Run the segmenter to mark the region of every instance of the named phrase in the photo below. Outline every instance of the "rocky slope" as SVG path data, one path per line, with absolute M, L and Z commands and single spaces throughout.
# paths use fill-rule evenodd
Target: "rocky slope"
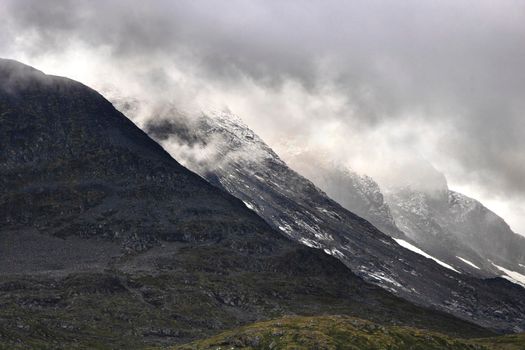
M 334 200 L 345 208 L 370 222 L 382 232 L 394 237 L 401 238 L 406 238 L 405 236 L 397 226 L 393 217 L 389 206 L 386 202 L 379 186 L 372 178 L 366 175 L 361 175 L 337 163 L 327 161 L 323 164 L 306 160 L 311 159 L 305 151 L 287 158 L 287 163 L 292 168 L 305 176 Z
M 294 243 L 277 232 L 239 200 L 213 186 L 181 165 L 100 95 L 82 84 L 63 78 L 46 75 L 32 68 L 13 61 L 0 61 L 0 349 L 38 349 L 130 349 L 184 342 L 257 320 L 289 314 L 340 313 L 368 318 L 387 324 L 421 325 L 446 332 L 472 336 L 489 334 L 487 330 L 443 313 L 413 305 L 363 281 L 335 259 L 319 251 Z
M 502 279 L 482 280 L 463 275 L 442 267 L 433 261 L 404 249 L 365 220 L 343 208 L 306 179 L 291 169 L 256 135 L 237 118 L 228 113 L 220 112 L 193 118 L 185 119 L 178 113 L 176 118 L 156 122 L 146 126 L 148 133 L 161 142 L 165 148 L 186 165 L 213 183 L 244 201 L 247 207 L 252 209 L 285 235 L 308 246 L 320 248 L 344 262 L 349 268 L 364 279 L 405 298 L 420 304 L 437 308 L 494 329 L 519 331 L 525 329 L 525 289 L 513 285 Z
M 321 164 L 305 161 L 312 158 L 306 151 L 287 158 L 290 165 L 311 180 L 331 197 L 347 209 L 368 220 L 383 232 L 391 236 L 408 242 L 458 270 L 475 276 L 486 277 L 500 276 L 521 284 L 525 283 L 525 238 L 513 232 L 503 219 L 485 207 L 479 202 L 460 193 L 449 190 L 445 176 L 429 165 L 425 169 L 425 173 L 422 179 L 415 178 L 405 179 L 404 186 L 379 188 L 378 184 L 368 176 L 359 174 L 339 164 L 327 162 Z
M 505 269 L 523 275 L 521 282 L 525 284 L 525 238 L 513 232 L 503 219 L 485 207 L 479 202 L 460 193 L 444 188 L 440 191 L 430 192 L 416 191 L 409 187 L 388 190 L 386 197 L 396 222 L 406 235 L 422 249 L 444 261 L 455 265 L 469 273 L 488 276 L 500 275 L 511 278 L 513 272 L 505 273 Z M 511 279 L 520 283 L 520 277 Z

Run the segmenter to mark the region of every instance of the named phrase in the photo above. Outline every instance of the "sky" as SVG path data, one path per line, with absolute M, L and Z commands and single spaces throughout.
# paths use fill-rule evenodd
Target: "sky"
M 0 0 L 0 56 L 20 60 L 47 73 L 71 77 L 99 90 L 111 98 L 142 101 L 134 121 L 139 125 L 151 116 L 152 109 L 169 103 L 191 114 L 204 108 L 227 109 L 238 115 L 284 158 L 303 152 L 316 159 L 330 159 L 372 176 L 383 186 L 394 186 L 413 180 L 429 187 L 442 185 L 428 167 L 444 174 L 449 186 L 479 200 L 506 220 L 515 231 L 525 234 L 525 71 L 525 2 L 520 0 L 404 0 L 396 1 L 274 0 L 210 0 L 146 1 Z

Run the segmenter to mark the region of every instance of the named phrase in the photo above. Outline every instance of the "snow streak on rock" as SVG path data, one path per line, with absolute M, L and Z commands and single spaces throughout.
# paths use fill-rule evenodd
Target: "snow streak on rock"
M 443 266 L 458 273 L 460 273 L 460 272 L 451 266 L 432 256 L 426 253 L 422 250 L 413 245 L 408 242 L 401 239 L 394 239 L 397 243 L 403 247 L 421 255 L 427 258 L 431 259 L 435 261 L 442 266 Z
M 465 263 L 479 270 L 480 268 L 468 260 L 458 256 L 456 257 Z
M 501 271 L 505 273 L 504 277 L 503 275 L 502 277 L 507 279 L 513 282 L 514 283 L 518 284 L 525 288 L 525 275 L 505 268 L 492 263 L 495 267 L 496 267 Z

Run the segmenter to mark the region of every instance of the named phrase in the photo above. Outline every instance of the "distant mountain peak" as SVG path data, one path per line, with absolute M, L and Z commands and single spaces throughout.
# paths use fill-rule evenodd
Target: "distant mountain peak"
M 438 263 L 403 248 L 364 219 L 346 210 L 311 182 L 293 170 L 243 123 L 239 123 L 227 113 L 216 115 L 203 113 L 196 123 L 193 117 L 190 129 L 185 117 L 176 116 L 162 118 L 152 115 L 145 127 L 148 133 L 179 159 L 185 159 L 184 149 L 198 144 L 213 145 L 217 157 L 197 162 L 195 157 L 186 158 L 183 163 L 217 186 L 236 196 L 282 234 L 307 246 L 318 248 L 342 261 L 353 271 L 364 279 L 410 300 L 425 305 L 447 311 L 476 322 L 506 323 L 496 316 L 487 318 L 488 310 L 481 310 L 504 294 L 518 294 L 508 297 L 516 301 L 525 290 L 504 287 L 492 282 L 479 280 L 453 272 L 457 266 L 465 263 L 457 258 L 454 263 L 448 264 L 452 269 L 441 267 Z M 388 212 L 388 207 L 378 186 L 370 177 L 362 176 L 343 169 L 340 175 L 346 180 L 350 177 L 357 187 L 353 189 L 339 187 L 345 191 L 365 194 L 368 209 Z M 476 290 L 485 302 L 472 302 L 465 290 Z M 516 309 L 514 301 L 506 312 L 517 313 L 515 317 L 520 318 L 523 312 Z M 387 220 L 398 237 L 405 237 L 392 221 Z M 312 172 L 324 170 L 322 164 L 311 162 Z M 179 146 L 170 147 L 173 142 Z M 497 289 L 498 296 L 493 295 Z

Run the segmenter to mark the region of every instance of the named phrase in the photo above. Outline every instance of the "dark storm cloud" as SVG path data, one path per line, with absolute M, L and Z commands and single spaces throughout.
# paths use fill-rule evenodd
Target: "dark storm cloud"
M 521 1 L 451 1 L 240 1 L 71 1 L 7 0 L 0 7 L 8 20 L 0 34 L 0 50 L 22 52 L 29 56 L 52 55 L 65 51 L 78 42 L 93 48 L 108 48 L 112 65 L 130 70 L 137 64 L 149 66 L 142 78 L 167 90 L 171 82 L 162 78 L 172 65 L 182 72 L 192 71 L 190 80 L 197 79 L 218 90 L 233 91 L 257 108 L 253 122 L 269 141 L 296 133 L 309 139 L 324 124 L 336 123 L 338 131 L 365 143 L 378 130 L 394 130 L 402 136 L 395 140 L 409 153 L 425 144 L 425 156 L 457 183 L 477 183 L 486 193 L 525 200 L 525 124 L 525 3 Z M 337 100 L 334 107 L 324 111 L 316 105 L 302 108 L 305 118 L 286 116 L 287 101 L 322 104 L 333 97 Z M 255 101 L 245 82 L 254 85 L 276 100 L 272 103 Z M 425 132 L 417 133 L 413 125 L 419 126 Z M 332 146 L 339 150 L 345 145 L 338 143 Z M 379 153 L 386 152 L 391 147 L 387 144 Z M 349 162 L 354 158 L 348 150 Z

